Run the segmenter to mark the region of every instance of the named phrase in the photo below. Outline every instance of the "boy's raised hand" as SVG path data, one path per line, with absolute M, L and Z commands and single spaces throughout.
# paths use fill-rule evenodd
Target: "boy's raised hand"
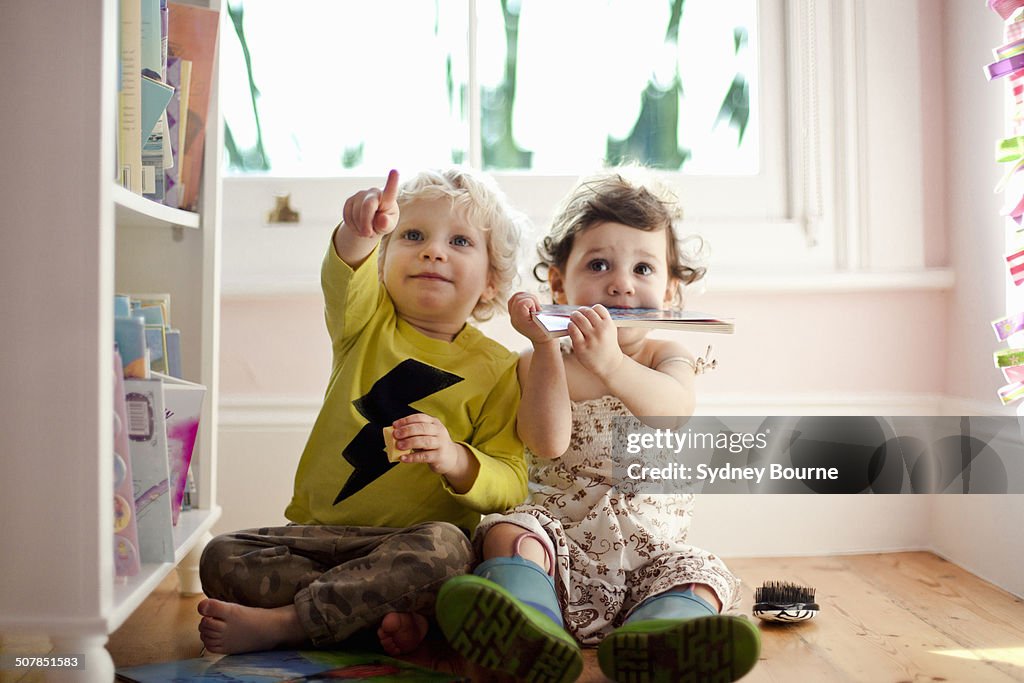
M 540 303 L 536 296 L 527 292 L 517 292 L 509 299 L 508 308 L 511 322 L 515 330 L 527 338 L 535 345 L 555 341 L 533 320 L 533 313 L 540 311 Z
M 394 230 L 397 225 L 399 217 L 399 208 L 397 202 L 399 175 L 397 170 L 390 170 L 383 189 L 373 188 L 356 193 L 346 200 L 343 213 L 343 220 L 358 236 L 367 238 L 385 235 Z

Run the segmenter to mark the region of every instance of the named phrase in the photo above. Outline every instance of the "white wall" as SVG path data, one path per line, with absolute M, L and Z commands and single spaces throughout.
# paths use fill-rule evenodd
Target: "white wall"
M 990 360 L 995 344 L 988 322 L 1003 313 L 1003 224 L 992 188 L 1000 172 L 992 157 L 993 141 L 1001 131 L 1001 86 L 985 82 L 981 68 L 1000 38 L 1000 20 L 979 1 L 896 0 L 918 5 L 923 35 L 902 58 L 919 69 L 920 83 L 905 91 L 920 94 L 915 107 L 901 108 L 899 83 L 885 83 L 884 63 L 867 60 L 868 120 L 885 125 L 886 113 L 904 117 L 897 129 L 919 126 L 920 138 L 912 144 L 914 159 L 901 158 L 899 168 L 914 175 L 917 206 L 901 204 L 895 214 L 923 216 L 923 233 L 907 239 L 924 239 L 923 263 L 955 269 L 956 287 L 882 276 L 864 279 L 822 278 L 805 287 L 711 278 L 707 293 L 691 302 L 692 307 L 737 317 L 739 332 L 731 338 L 712 338 L 722 368 L 700 379 L 700 411 L 706 414 L 943 414 L 1008 413 L 994 398 L 1000 379 Z M 219 499 L 225 511 L 217 530 L 281 523 L 296 463 L 326 381 L 330 357 L 319 295 L 308 293 L 285 296 L 236 295 L 223 299 Z M 1024 594 L 1024 574 L 1012 570 L 1021 565 L 1024 546 L 1012 528 L 1022 516 L 1022 496 L 982 497 L 934 496 L 746 496 L 706 496 L 700 500 L 692 540 L 727 556 L 797 555 L 929 548 L 1018 594 Z M 889 0 L 865 0 L 867 21 L 880 21 Z M 876 172 L 886 169 L 885 149 L 876 146 L 866 152 Z M 877 191 L 869 199 L 871 220 L 883 220 L 885 207 Z M 513 335 L 499 323 L 488 329 L 509 344 L 518 345 Z M 331 226 L 325 226 L 322 238 L 325 247 Z
M 1007 226 L 999 214 L 1003 198 L 992 191 L 1004 169 L 994 161 L 994 141 L 1003 136 L 1003 82 L 987 82 L 981 67 L 992 60 L 992 48 L 1002 44 L 1002 21 L 982 3 L 947 0 L 935 9 L 944 15 L 942 35 L 946 134 L 941 138 L 945 149 L 945 203 L 950 246 L 950 263 L 956 269 L 958 285 L 950 298 L 946 327 L 948 350 L 946 365 L 947 387 L 958 387 L 957 395 L 981 399 L 990 395 L 1002 382 L 999 372 L 992 365 L 991 354 L 999 346 L 991 331 L 990 321 L 1005 315 L 1006 269 L 1002 256 L 1006 252 Z M 930 509 L 932 547 L 952 561 L 1020 595 L 1024 594 L 1024 546 L 1019 529 L 1024 516 L 1024 495 L 999 496 L 935 496 Z

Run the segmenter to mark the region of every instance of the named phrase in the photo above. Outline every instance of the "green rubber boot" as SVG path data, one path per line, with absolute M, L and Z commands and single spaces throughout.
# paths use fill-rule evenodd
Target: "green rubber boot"
M 754 668 L 760 652 L 760 637 L 758 629 L 747 620 L 737 616 L 711 615 L 687 619 L 659 619 L 630 622 L 617 629 L 598 645 L 598 662 L 606 676 L 620 683 L 728 682 L 737 680 Z
M 453 577 L 441 587 L 436 603 L 436 617 L 442 631 L 455 651 L 470 661 L 492 671 L 503 673 L 525 683 L 568 683 L 579 678 L 583 665 L 582 653 L 574 638 L 562 628 L 551 579 L 534 565 L 519 558 L 495 558 L 480 565 L 477 572 L 492 576 L 495 580 L 473 575 Z M 553 601 L 557 622 L 553 620 L 550 608 L 544 608 Z M 530 606 L 516 595 L 527 599 L 538 607 Z

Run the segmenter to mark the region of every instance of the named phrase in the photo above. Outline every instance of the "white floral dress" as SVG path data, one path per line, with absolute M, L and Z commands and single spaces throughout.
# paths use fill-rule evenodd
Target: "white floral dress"
M 479 557 L 485 531 L 496 523 L 513 523 L 550 540 L 550 547 L 556 559 L 555 584 L 566 627 L 583 645 L 595 645 L 623 622 L 630 611 L 643 600 L 680 584 L 696 583 L 710 585 L 727 611 L 733 611 L 739 604 L 739 581 L 717 556 L 684 543 L 695 503 L 693 494 L 649 494 L 625 492 L 616 487 L 611 475 L 618 455 L 612 445 L 615 426 L 623 417 L 634 419 L 618 397 L 608 396 L 572 403 L 572 436 L 568 451 L 555 460 L 532 459 L 530 470 L 531 492 L 528 502 L 502 514 L 485 515 L 473 538 Z

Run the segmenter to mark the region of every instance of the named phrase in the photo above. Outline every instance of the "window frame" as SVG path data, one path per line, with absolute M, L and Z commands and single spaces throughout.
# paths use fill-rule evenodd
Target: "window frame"
M 885 74 L 868 78 L 871 67 L 885 62 L 894 50 L 916 60 L 906 68 L 922 70 L 919 36 L 894 27 L 914 26 L 922 8 L 916 3 L 901 3 L 887 11 L 864 0 L 758 0 L 760 74 L 755 93 L 760 105 L 761 174 L 752 178 L 699 177 L 665 172 L 662 177 L 677 188 L 684 203 L 684 231 L 702 234 L 711 246 L 713 275 L 742 277 L 745 282 L 784 274 L 791 284 L 793 276 L 861 272 L 878 267 L 910 272 L 923 268 L 922 211 L 915 203 L 920 176 L 898 179 L 909 208 L 896 212 L 906 236 L 892 236 L 890 221 L 875 218 L 883 212 L 869 194 L 896 173 L 875 167 L 866 175 L 877 149 L 890 153 L 893 144 L 902 144 L 909 154 L 921 149 L 920 137 L 897 140 L 891 135 L 875 135 L 869 124 L 878 118 L 896 116 L 904 134 L 921 114 L 921 102 L 891 101 L 880 113 L 865 106 Z M 344 199 L 355 191 L 380 184 L 383 178 L 359 176 L 324 178 L 224 176 L 223 290 L 229 294 L 293 293 L 319 290 L 318 270 L 330 230 L 337 224 Z M 517 172 L 490 171 L 515 205 L 529 216 L 538 236 L 543 232 L 557 203 L 576 177 Z M 289 193 L 302 221 L 296 224 L 267 225 L 265 213 L 273 206 L 275 195 Z M 470 163 L 479 165 L 479 108 L 472 101 Z M 735 195 L 756 196 L 757 211 L 736 212 Z M 474 0 L 468 0 L 472 23 Z M 476 79 L 470 66 L 471 87 Z

